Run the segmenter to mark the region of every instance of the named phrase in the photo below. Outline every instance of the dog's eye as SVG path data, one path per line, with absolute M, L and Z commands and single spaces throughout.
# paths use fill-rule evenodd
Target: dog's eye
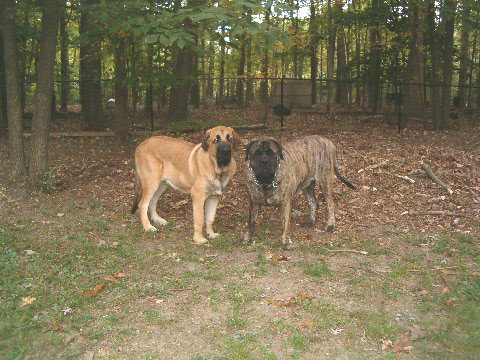
M 231 139 L 230 134 L 227 134 L 226 137 L 227 141 L 230 142 L 232 141 L 232 137 Z
M 220 139 L 220 135 L 217 135 L 213 142 L 216 143 L 220 142 L 221 138 Z

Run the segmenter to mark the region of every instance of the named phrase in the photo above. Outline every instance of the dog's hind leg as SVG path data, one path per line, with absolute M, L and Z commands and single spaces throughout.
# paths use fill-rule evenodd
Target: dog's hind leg
M 149 204 L 149 208 L 148 208 L 150 216 L 155 225 L 160 226 L 164 226 L 168 224 L 168 222 L 163 218 L 159 216 L 156 209 L 158 200 L 163 193 L 164 193 L 168 186 L 165 182 L 161 182 L 152 198 L 151 199 Z
M 311 181 L 309 185 L 303 189 L 303 192 L 307 199 L 309 207 L 310 213 L 310 219 L 306 222 L 301 225 L 305 227 L 314 225 L 316 220 L 316 215 L 318 204 L 318 203 L 315 192 L 315 185 L 316 183 L 314 179 L 313 181 Z
M 149 167 L 147 164 L 149 163 L 143 159 L 139 159 L 144 161 L 144 166 L 140 168 L 137 165 L 138 175 L 141 182 L 142 190 L 142 194 L 141 199 L 139 203 L 139 212 L 142 225 L 145 231 L 158 231 L 150 222 L 148 218 L 148 212 L 150 204 L 158 189 L 160 185 L 162 169 L 157 167 Z M 156 200 L 155 203 L 156 206 Z
M 205 216 L 206 228 L 206 232 L 209 238 L 213 239 L 217 237 L 220 233 L 215 233 L 212 226 L 215 218 L 217 206 L 219 201 L 219 196 L 210 196 L 205 202 Z

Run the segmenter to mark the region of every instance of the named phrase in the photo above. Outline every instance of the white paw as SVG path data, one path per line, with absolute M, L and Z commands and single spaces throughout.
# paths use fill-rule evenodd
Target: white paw
M 219 233 L 211 232 L 207 234 L 210 239 L 214 239 L 220 235 Z
M 207 241 L 207 239 L 202 236 L 198 236 L 200 237 L 194 237 L 194 243 L 197 245 L 201 245 L 206 243 Z
M 150 224 L 150 225 L 143 229 L 147 232 L 156 232 L 157 230 L 157 228 Z
M 152 218 L 152 219 L 155 224 L 155 225 L 160 226 L 165 226 L 169 223 L 166 220 L 160 217 L 156 217 Z

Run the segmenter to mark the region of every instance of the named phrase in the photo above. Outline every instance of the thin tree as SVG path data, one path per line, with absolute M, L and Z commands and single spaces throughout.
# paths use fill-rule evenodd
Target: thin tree
M 128 90 L 126 84 L 127 79 L 126 56 L 126 41 L 124 35 L 120 34 L 114 39 L 115 84 L 114 86 L 115 100 L 115 135 L 122 141 L 128 141 Z

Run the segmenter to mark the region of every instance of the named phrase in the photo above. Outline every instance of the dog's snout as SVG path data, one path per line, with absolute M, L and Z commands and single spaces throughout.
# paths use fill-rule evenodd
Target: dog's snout
M 231 153 L 231 148 L 229 144 L 223 143 L 218 146 L 218 151 L 221 152 L 225 153 L 226 154 Z
M 217 165 L 221 167 L 226 166 L 230 163 L 231 157 L 231 148 L 229 144 L 223 143 L 217 147 Z

